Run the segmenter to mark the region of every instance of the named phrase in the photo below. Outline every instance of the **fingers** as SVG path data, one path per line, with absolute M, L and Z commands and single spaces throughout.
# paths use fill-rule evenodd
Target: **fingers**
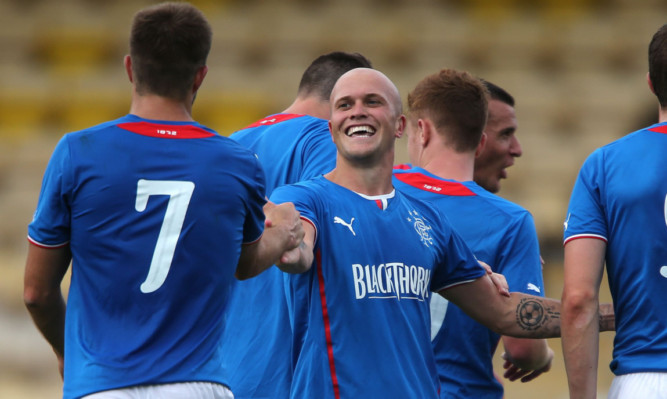
M 294 264 L 295 263 L 300 259 L 300 249 L 297 245 L 297 247 L 285 252 L 283 254 L 280 259 L 280 263 L 278 266 Z
M 504 275 L 496 273 L 491 273 L 490 277 L 494 284 L 497 288 L 499 293 L 504 296 L 509 297 L 510 297 L 509 287 Z
M 512 381 L 520 380 L 523 383 L 531 381 L 550 370 L 553 358 L 553 351 L 549 349 L 550 353 L 549 354 L 547 363 L 539 369 L 533 370 L 528 370 L 522 369 L 513 364 L 508 354 L 504 352 L 500 357 L 505 360 L 503 367 L 506 370 L 503 377 Z
M 477 260 L 480 265 L 484 268 L 489 275 L 493 274 L 493 270 L 491 268 L 487 263 L 483 262 L 484 261 Z

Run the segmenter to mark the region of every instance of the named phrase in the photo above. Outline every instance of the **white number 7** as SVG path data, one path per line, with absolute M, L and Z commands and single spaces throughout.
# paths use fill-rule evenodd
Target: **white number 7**
M 135 208 L 138 212 L 143 212 L 146 208 L 149 196 L 154 195 L 166 195 L 170 196 L 162 225 L 159 234 L 146 280 L 142 283 L 140 288 L 142 293 L 150 293 L 158 289 L 164 283 L 170 268 L 178 239 L 182 228 L 191 197 L 195 187 L 194 182 L 184 181 L 159 181 L 139 179 L 137 186 L 137 194 Z

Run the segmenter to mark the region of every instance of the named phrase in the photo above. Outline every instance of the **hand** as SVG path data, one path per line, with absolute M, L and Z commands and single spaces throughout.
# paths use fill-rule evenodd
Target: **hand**
M 300 213 L 297 211 L 292 203 L 285 203 L 277 205 L 270 201 L 265 204 L 263 208 L 265 216 L 265 228 L 280 228 L 286 233 L 285 242 L 285 246 L 287 251 L 297 248 L 302 241 L 305 234 L 300 218 Z
M 529 382 L 550 370 L 554 354 L 553 350 L 549 347 L 548 359 L 545 365 L 538 369 L 532 370 L 525 370 L 518 367 L 513 363 L 510 357 L 506 352 L 501 355 L 501 358 L 505 360 L 503 367 L 506 370 L 503 376 L 511 381 L 516 381 L 518 378 L 523 383 Z
M 302 241 L 299 246 L 283 253 L 280 258 L 276 265 L 281 271 L 289 273 L 300 273 L 303 271 L 298 266 L 299 262 L 302 258 L 302 252 L 305 247 L 305 243 Z
M 493 272 L 490 266 L 484 262 L 478 260 L 478 263 L 484 268 L 501 295 L 508 297 L 510 297 L 509 288 L 508 284 L 504 276 L 504 275 L 497 273 Z

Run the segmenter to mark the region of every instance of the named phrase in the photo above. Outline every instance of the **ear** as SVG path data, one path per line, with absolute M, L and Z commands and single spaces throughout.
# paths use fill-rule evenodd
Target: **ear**
M 208 67 L 205 65 L 201 67 L 200 67 L 198 71 L 196 73 L 193 86 L 193 92 L 197 92 L 197 91 L 200 87 L 201 86 L 206 75 L 208 71 Z
M 406 118 L 402 113 L 397 120 L 396 124 L 396 128 L 395 137 L 400 139 L 403 135 L 405 130 L 406 122 Z
M 650 78 L 650 73 L 649 75 L 648 71 L 646 77 L 648 85 L 652 93 L 655 94 L 655 90 L 654 89 L 653 84 Z
M 426 147 L 430 141 L 433 133 L 433 129 L 431 124 L 428 120 L 419 118 L 417 124 L 418 128 L 419 140 L 422 146 L 422 147 Z
M 133 83 L 132 64 L 131 58 L 130 55 L 125 55 L 124 60 L 124 66 L 130 82 Z
M 328 122 L 328 126 L 331 137 L 334 142 L 336 141 L 335 138 L 333 131 L 332 124 L 330 120 Z
M 487 141 L 487 135 L 484 131 L 481 136 L 480 141 L 475 151 L 475 158 L 479 157 L 481 154 L 482 153 Z

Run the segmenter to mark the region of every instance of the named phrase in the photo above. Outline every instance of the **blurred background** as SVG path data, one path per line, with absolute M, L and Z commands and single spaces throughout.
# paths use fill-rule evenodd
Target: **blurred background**
M 335 50 L 362 52 L 397 84 L 405 100 L 408 91 L 423 77 L 444 67 L 463 69 L 506 88 L 515 98 L 523 155 L 510 170 L 500 194 L 530 210 L 535 218 L 543 256 L 547 296 L 560 298 L 562 286 L 562 225 L 572 185 L 582 161 L 592 150 L 631 131 L 657 121 L 657 102 L 646 86 L 647 47 L 653 33 L 665 22 L 667 3 L 663 0 L 200 0 L 191 2 L 203 10 L 214 28 L 214 43 L 209 59 L 209 72 L 195 104 L 194 117 L 225 136 L 265 115 L 281 111 L 291 103 L 304 68 L 318 55 Z M 121 62 L 127 50 L 130 23 L 135 11 L 155 1 L 123 0 L 1 0 L 0 13 L 0 398 L 51 398 L 61 396 L 61 383 L 52 351 L 35 329 L 22 305 L 22 274 L 27 245 L 25 237 L 37 200 L 42 174 L 54 145 L 63 134 L 127 114 L 131 89 Z M 506 383 L 507 398 L 567 398 L 567 386 L 559 340 L 549 340 L 556 353 L 552 371 L 529 384 Z M 600 346 L 599 397 L 605 397 L 612 376 L 608 369 L 613 333 L 603 333 Z M 407 162 L 404 140 L 398 142 L 397 162 Z M 605 280 L 601 299 L 610 301 Z

